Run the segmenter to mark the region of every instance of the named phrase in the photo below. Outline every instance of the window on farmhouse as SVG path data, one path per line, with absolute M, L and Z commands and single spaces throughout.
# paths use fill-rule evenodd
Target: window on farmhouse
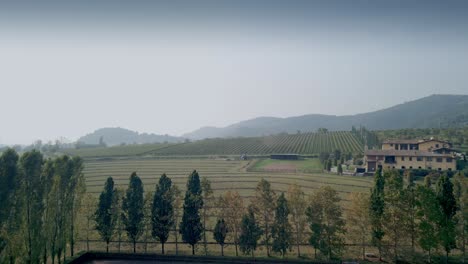
M 452 162 L 452 158 L 448 158 L 447 157 L 446 162 L 451 163 Z
M 401 160 L 404 161 L 405 161 L 405 157 L 401 157 Z
M 426 161 L 431 162 L 432 161 L 432 157 L 428 157 L 427 156 Z
M 423 157 L 417 157 L 417 161 L 423 161 Z
M 442 162 L 442 158 L 437 158 L 436 161 L 438 162 Z
M 412 161 L 412 157 L 409 157 L 409 161 Z

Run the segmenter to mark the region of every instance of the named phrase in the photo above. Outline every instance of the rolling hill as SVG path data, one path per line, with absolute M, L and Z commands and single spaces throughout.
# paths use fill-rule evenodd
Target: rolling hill
M 128 144 L 138 144 L 161 143 L 176 143 L 181 142 L 185 139 L 168 135 L 159 135 L 153 134 L 141 133 L 118 127 L 116 128 L 102 128 L 97 130 L 78 139 L 78 141 L 87 144 L 98 144 L 101 137 L 108 146 L 112 146 L 119 145 L 123 143 Z
M 432 95 L 427 97 L 397 105 L 389 108 L 367 113 L 352 115 L 341 116 L 314 114 L 287 118 L 265 117 L 261 117 L 237 123 L 223 128 L 211 127 L 204 127 L 182 136 L 192 139 L 199 139 L 221 137 L 252 137 L 282 133 L 295 133 L 299 130 L 303 132 L 308 132 L 315 131 L 319 128 L 326 128 L 333 131 L 339 131 L 348 130 L 353 126 L 358 126 L 362 125 L 371 130 L 381 130 L 410 128 L 459 127 L 468 125 L 468 95 Z

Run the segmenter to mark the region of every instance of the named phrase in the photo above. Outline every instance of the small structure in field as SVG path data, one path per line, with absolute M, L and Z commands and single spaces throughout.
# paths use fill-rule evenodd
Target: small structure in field
M 272 159 L 281 160 L 297 160 L 301 157 L 297 154 L 274 154 L 270 155 L 271 160 Z

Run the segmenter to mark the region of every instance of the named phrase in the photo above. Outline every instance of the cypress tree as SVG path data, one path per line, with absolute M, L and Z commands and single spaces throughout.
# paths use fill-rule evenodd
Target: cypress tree
M 273 243 L 272 247 L 273 251 L 281 253 L 282 257 L 284 257 L 287 251 L 291 249 L 291 232 L 292 228 L 289 222 L 288 217 L 290 212 L 287 201 L 283 192 L 277 200 L 277 204 L 275 216 L 275 221 L 272 228 L 272 233 Z
M 125 227 L 128 236 L 131 240 L 133 244 L 133 252 L 136 253 L 136 242 L 143 232 L 143 224 L 142 224 L 144 216 L 144 204 L 143 187 L 141 179 L 137 175 L 135 171 L 131 175 L 129 185 L 122 203 L 122 221 Z
M 202 192 L 200 182 L 200 178 L 198 173 L 195 169 L 189 177 L 187 184 L 187 188 L 184 200 L 182 221 L 180 224 L 180 232 L 182 236 L 183 241 L 191 245 L 192 249 L 192 254 L 195 255 L 195 245 L 200 241 L 203 228 L 201 221 L 200 212 L 199 212 L 203 205 L 203 201 L 201 196 Z
M 162 254 L 165 254 L 164 246 L 169 236 L 171 229 L 174 224 L 174 215 L 173 200 L 174 200 L 172 188 L 172 182 L 170 178 L 168 178 L 166 174 L 162 174 L 159 180 L 159 182 L 156 186 L 156 190 L 154 196 L 152 212 L 151 218 L 152 226 L 152 236 L 160 240 L 162 247 Z
M 104 189 L 100 195 L 99 199 L 98 206 L 95 213 L 96 229 L 99 233 L 101 237 L 106 243 L 106 252 L 110 251 L 109 250 L 109 243 L 114 233 L 118 215 L 115 212 L 115 208 L 114 204 L 117 202 L 116 191 L 114 187 L 114 182 L 112 177 L 108 177 L 105 184 Z
M 218 220 L 215 226 L 213 234 L 213 237 L 218 244 L 220 244 L 221 248 L 221 255 L 224 256 L 224 247 L 225 241 L 227 234 L 229 231 L 226 224 L 224 219 L 218 219 Z

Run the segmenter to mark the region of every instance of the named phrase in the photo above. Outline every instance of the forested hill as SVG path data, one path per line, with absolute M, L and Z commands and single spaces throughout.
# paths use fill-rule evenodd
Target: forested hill
M 78 142 L 89 144 L 99 144 L 101 137 L 106 145 L 110 146 L 119 145 L 123 143 L 128 144 L 163 143 L 166 142 L 171 143 L 182 142 L 183 138 L 166 135 L 161 135 L 142 133 L 141 134 L 137 132 L 122 128 L 102 128 L 97 130 L 78 139 Z
M 299 130 L 303 132 L 315 131 L 319 128 L 326 128 L 333 131 L 349 130 L 350 127 L 362 125 L 371 130 L 403 129 L 408 128 L 437 128 L 458 127 L 468 125 L 468 95 L 432 95 L 427 97 L 397 105 L 392 107 L 372 112 L 361 114 L 343 116 L 323 115 L 316 114 L 285 118 L 266 117 L 262 117 L 240 122 L 223 128 L 209 127 L 205 127 L 184 135 L 185 138 L 198 139 L 220 137 L 259 136 L 282 133 L 282 132 L 295 133 Z M 365 99 L 361 102 L 356 102 L 365 104 Z

